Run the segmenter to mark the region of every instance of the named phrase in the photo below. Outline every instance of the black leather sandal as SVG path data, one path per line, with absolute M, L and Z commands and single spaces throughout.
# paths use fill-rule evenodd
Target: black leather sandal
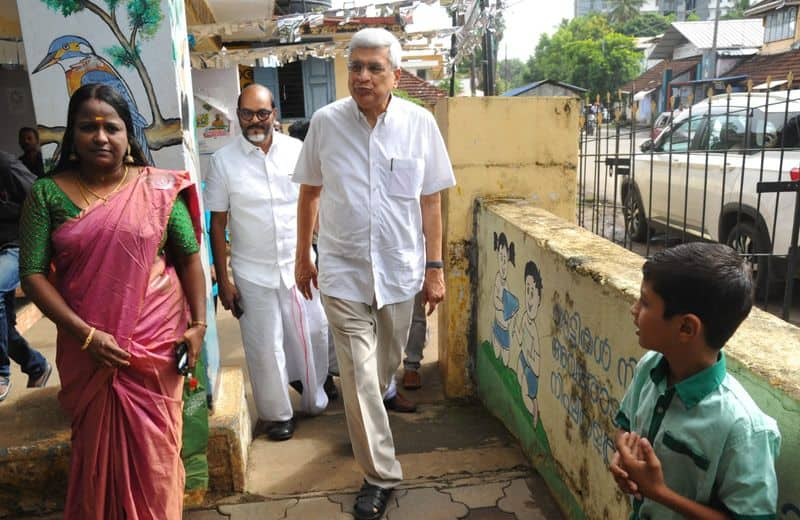
M 370 484 L 365 481 L 356 499 L 354 510 L 354 515 L 356 520 L 379 520 L 383 515 L 387 506 L 388 500 L 393 492 L 393 488 L 383 488 Z

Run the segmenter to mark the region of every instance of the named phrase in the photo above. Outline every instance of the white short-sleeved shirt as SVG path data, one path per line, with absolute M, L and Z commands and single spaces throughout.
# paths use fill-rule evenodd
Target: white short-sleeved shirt
M 241 136 L 235 139 L 212 155 L 204 194 L 206 209 L 215 212 L 229 212 L 228 224 L 231 237 L 231 266 L 237 276 L 267 288 L 278 288 L 282 279 L 287 288 L 294 286 L 294 258 L 297 233 L 296 216 L 299 188 L 291 179 L 302 145 L 302 141 L 273 131 L 273 142 L 267 154 Z
M 433 117 L 427 110 L 395 96 L 391 99 L 387 111 L 380 115 L 376 126 L 372 129 L 352 98 L 342 99 L 326 106 L 314 114 L 294 176 L 294 182 L 323 187 L 320 200 L 319 265 L 319 283 L 321 292 L 329 296 L 381 306 L 407 300 L 420 291 L 424 277 L 425 254 L 420 203 L 420 196 L 433 194 L 454 185 L 455 180 L 444 142 Z

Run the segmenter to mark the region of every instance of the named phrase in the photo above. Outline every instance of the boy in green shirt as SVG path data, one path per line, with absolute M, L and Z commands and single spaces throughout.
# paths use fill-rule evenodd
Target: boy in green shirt
M 705 519 L 752 518 L 775 518 L 778 489 L 774 463 L 779 451 L 780 435 L 775 421 L 761 411 L 741 385 L 726 371 L 725 356 L 721 349 L 750 311 L 753 301 L 753 285 L 748 263 L 724 244 L 689 243 L 659 252 L 644 264 L 640 297 L 631 310 L 641 346 L 649 350 L 639 362 L 616 419 L 619 430 L 610 470 L 620 489 L 634 496 L 632 519 L 700 518 Z

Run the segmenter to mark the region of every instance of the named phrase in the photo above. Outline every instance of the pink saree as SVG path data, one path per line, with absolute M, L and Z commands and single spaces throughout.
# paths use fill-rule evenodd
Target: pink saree
M 157 255 L 175 199 L 182 190 L 192 185 L 188 173 L 146 169 L 106 203 L 94 203 L 77 217 L 62 224 L 52 235 L 57 289 L 73 310 L 92 326 L 113 335 L 120 346 L 131 354 L 130 366 L 117 369 L 99 367 L 81 347 L 81 340 L 59 330 L 56 360 L 62 385 L 59 400 L 72 418 L 72 454 L 65 519 L 181 519 L 185 471 L 180 460 L 182 416 L 181 411 L 182 377 L 175 372 L 174 343 L 182 336 L 188 321 L 188 308 L 176 271 Z M 199 206 L 195 189 L 189 189 L 187 201 L 198 234 Z

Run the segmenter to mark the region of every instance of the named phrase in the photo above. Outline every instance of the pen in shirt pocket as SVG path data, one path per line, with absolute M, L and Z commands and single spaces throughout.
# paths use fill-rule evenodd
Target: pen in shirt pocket
M 394 158 L 391 158 L 390 161 L 390 172 L 393 172 L 393 166 Z

